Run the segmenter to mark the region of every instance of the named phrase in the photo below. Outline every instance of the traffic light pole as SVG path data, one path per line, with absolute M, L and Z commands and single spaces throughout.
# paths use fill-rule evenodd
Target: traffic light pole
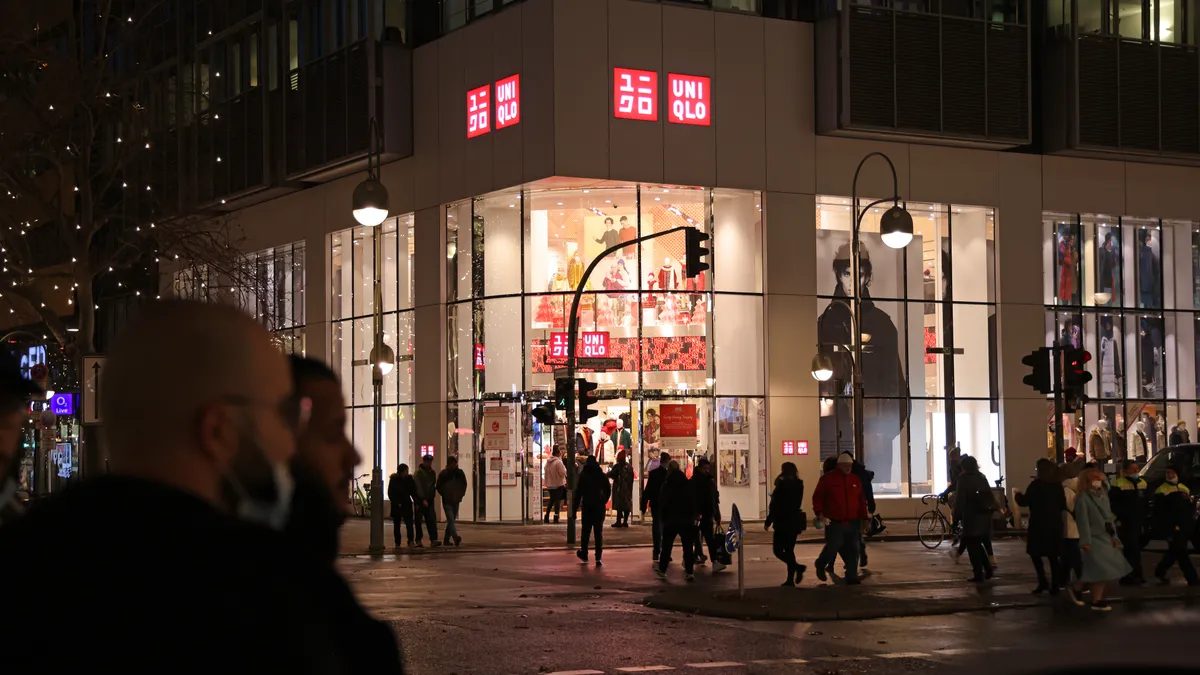
M 1062 423 L 1064 404 L 1063 377 L 1061 351 L 1060 347 L 1056 346 L 1051 348 L 1054 399 L 1055 457 L 1056 464 L 1061 464 L 1065 461 L 1064 438 Z
M 567 425 L 567 461 L 568 493 L 567 497 L 569 513 L 567 525 L 567 546 L 575 546 L 577 538 L 576 520 L 573 508 L 577 477 L 575 435 L 577 416 L 576 394 L 574 385 L 576 369 L 575 359 L 578 333 L 578 314 L 581 298 L 592 273 L 600 262 L 609 255 L 646 241 L 692 229 L 686 225 L 664 231 L 639 237 L 607 249 L 594 258 L 584 272 L 575 290 L 569 316 L 567 363 L 567 377 L 572 383 L 566 409 Z

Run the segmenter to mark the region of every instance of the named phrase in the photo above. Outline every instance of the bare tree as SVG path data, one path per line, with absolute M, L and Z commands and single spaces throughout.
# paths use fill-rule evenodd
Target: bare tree
M 207 83 L 196 77 L 167 79 L 153 69 L 159 64 L 143 63 L 161 0 L 39 0 L 5 3 L 0 32 L 0 297 L 8 301 L 11 313 L 24 312 L 45 323 L 50 332 L 76 359 L 95 352 L 96 285 L 104 276 L 133 271 L 157 272 L 161 263 L 175 267 L 204 266 L 235 287 L 245 277 L 247 266 L 240 250 L 241 231 L 229 216 L 190 208 L 192 197 L 183 189 L 179 162 L 176 103 L 191 96 L 206 97 Z M 59 316 L 64 297 L 78 317 L 78 332 L 68 332 Z M 188 91 L 183 92 L 175 80 L 186 80 Z

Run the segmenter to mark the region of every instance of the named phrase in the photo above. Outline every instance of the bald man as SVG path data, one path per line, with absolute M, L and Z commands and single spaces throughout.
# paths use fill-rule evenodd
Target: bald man
M 286 466 L 295 451 L 295 437 L 304 420 L 285 359 L 272 345 L 266 330 L 237 310 L 222 305 L 171 301 L 148 305 L 113 347 L 101 380 L 101 410 L 112 474 L 69 487 L 0 533 L 0 579 L 5 580 L 4 604 L 21 612 L 0 612 L 0 654 L 15 673 L 23 663 L 42 672 L 150 672 L 170 663 L 192 672 L 301 673 L 349 672 L 339 652 L 326 597 L 309 589 L 322 575 L 307 565 L 308 557 L 292 553 L 278 529 L 286 523 L 291 500 L 291 478 Z M 47 626 L 73 625 L 70 649 Z
M 23 453 L 22 430 L 29 420 L 30 401 L 35 398 L 40 399 L 45 398 L 42 389 L 24 377 L 16 360 L 4 352 L 0 357 L 0 526 L 19 517 L 22 509 L 16 498 L 19 487 L 19 472 Z

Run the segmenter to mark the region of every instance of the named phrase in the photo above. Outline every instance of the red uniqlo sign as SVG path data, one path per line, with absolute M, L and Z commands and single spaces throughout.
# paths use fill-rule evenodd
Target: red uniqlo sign
M 600 358 L 609 356 L 609 332 L 582 332 L 576 344 L 577 357 L 594 358 Z M 548 360 L 566 361 L 568 354 L 568 332 L 553 332 L 550 339 Z
M 491 110 L 490 85 L 485 85 L 476 89 L 470 90 L 467 95 L 467 137 L 472 138 L 490 132 Z
M 794 455 L 796 452 L 796 445 L 795 441 L 788 440 L 784 440 L 782 443 L 782 455 Z
M 497 130 L 520 123 L 520 90 L 519 75 L 516 74 L 495 82 L 495 88 L 496 110 L 495 114 L 496 120 L 495 126 Z
M 483 344 L 474 344 L 474 370 L 486 370 L 485 348 Z
M 669 73 L 668 78 L 668 121 L 672 123 L 705 126 L 710 126 L 711 96 L 710 78 L 706 77 Z
M 649 121 L 658 121 L 658 72 L 621 68 L 614 68 L 614 114 L 615 118 Z

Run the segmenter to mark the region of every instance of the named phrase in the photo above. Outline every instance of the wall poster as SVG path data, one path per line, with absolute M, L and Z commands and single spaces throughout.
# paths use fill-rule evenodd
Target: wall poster
M 724 487 L 741 487 L 750 485 L 750 437 L 747 433 L 746 434 L 720 435 L 717 440 L 717 455 L 720 485 Z

